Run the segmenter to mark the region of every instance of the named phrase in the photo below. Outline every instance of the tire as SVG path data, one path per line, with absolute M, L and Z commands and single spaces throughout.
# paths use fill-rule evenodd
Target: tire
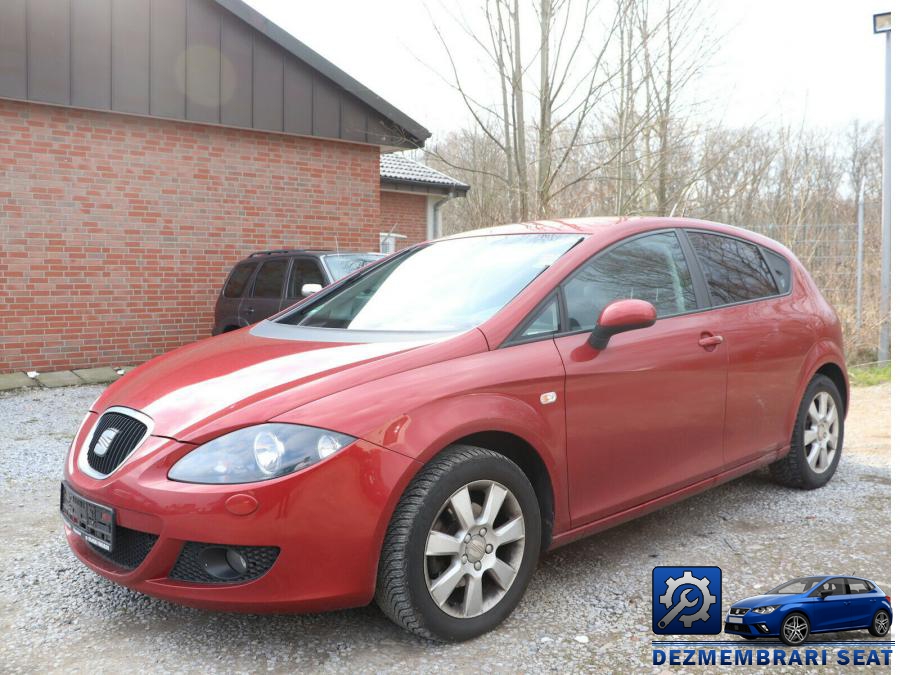
M 880 609 L 875 613 L 871 624 L 868 629 L 869 633 L 873 636 L 878 637 L 884 637 L 889 630 L 891 622 L 890 620 L 890 616 L 886 610 Z
M 817 489 L 828 483 L 837 469 L 841 456 L 844 432 L 844 403 L 834 382 L 826 376 L 816 375 L 810 383 L 800 405 L 791 439 L 791 449 L 787 455 L 770 466 L 770 473 L 776 481 L 786 486 L 805 489 Z M 829 416 L 817 423 L 812 414 L 821 408 L 825 408 L 829 411 L 833 410 L 833 418 Z
M 787 615 L 782 623 L 779 638 L 783 643 L 789 646 L 798 646 L 803 644 L 809 636 L 809 621 L 806 616 L 798 612 Z
M 541 515 L 535 492 L 522 470 L 512 461 L 496 452 L 472 446 L 450 445 L 424 467 L 405 490 L 388 526 L 379 563 L 375 600 L 386 616 L 403 628 L 423 638 L 441 641 L 462 641 L 476 637 L 498 626 L 518 604 L 536 567 L 541 545 Z M 495 506 L 488 515 L 483 507 L 489 502 Z M 464 497 L 468 496 L 471 513 L 467 515 Z M 425 553 L 428 543 L 433 544 L 430 555 Z M 461 505 L 459 518 L 454 502 Z M 450 583 L 437 584 L 441 578 Z

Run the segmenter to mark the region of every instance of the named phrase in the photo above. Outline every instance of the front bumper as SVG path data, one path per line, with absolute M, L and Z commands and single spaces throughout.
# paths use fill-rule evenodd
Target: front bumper
M 743 623 L 731 623 L 726 619 L 724 632 L 728 634 L 744 636 L 745 637 L 777 637 L 780 632 L 780 615 L 776 612 L 774 618 L 772 614 L 766 615 L 761 615 L 750 613 L 743 616 Z
M 66 464 L 65 481 L 80 496 L 115 509 L 116 526 L 157 537 L 134 570 L 114 563 L 65 525 L 67 541 L 78 558 L 99 575 L 148 595 L 196 607 L 240 611 L 319 611 L 367 604 L 372 599 L 383 534 L 403 489 L 420 465 L 413 460 L 362 440 L 310 468 L 275 480 L 243 485 L 198 485 L 169 481 L 166 476 L 174 462 L 195 447 L 152 435 L 109 477 L 98 481 L 77 470 L 72 450 Z M 258 579 L 235 583 L 194 583 L 172 579 L 172 572 L 184 546 L 190 542 L 280 549 L 273 565 Z M 259 506 L 248 515 L 237 515 L 226 508 L 226 501 L 235 495 L 249 495 Z M 84 424 L 72 448 L 80 448 L 90 424 Z

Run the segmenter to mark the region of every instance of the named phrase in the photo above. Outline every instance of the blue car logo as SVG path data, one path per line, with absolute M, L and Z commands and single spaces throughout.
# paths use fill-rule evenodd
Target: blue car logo
M 660 635 L 691 634 L 689 635 L 712 635 L 719 634 L 721 630 L 721 597 L 722 575 L 719 567 L 655 567 L 652 576 L 653 606 L 653 632 Z

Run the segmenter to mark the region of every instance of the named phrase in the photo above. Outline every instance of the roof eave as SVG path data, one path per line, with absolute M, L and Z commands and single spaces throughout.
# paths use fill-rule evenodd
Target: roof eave
M 309 66 L 323 75 L 398 126 L 415 147 L 423 147 L 425 142 L 431 135 L 430 131 L 356 80 L 241 0 L 214 0 L 220 5 L 291 53 Z
M 381 182 L 382 189 L 410 192 L 414 192 L 424 194 L 436 194 L 452 196 L 465 196 L 471 187 L 464 184 L 445 184 L 423 181 L 417 181 L 397 179 L 382 177 Z

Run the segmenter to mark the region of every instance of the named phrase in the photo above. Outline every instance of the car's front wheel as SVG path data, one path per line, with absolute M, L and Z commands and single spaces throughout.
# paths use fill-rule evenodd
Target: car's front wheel
M 454 641 L 469 639 L 488 631 L 504 620 L 519 602 L 536 565 L 540 549 L 541 528 L 539 506 L 533 488 L 522 470 L 508 458 L 487 449 L 458 445 L 447 448 L 424 467 L 404 492 L 388 527 L 379 564 L 376 601 L 385 614 L 402 627 L 424 638 Z
M 834 474 L 840 461 L 843 439 L 844 409 L 842 397 L 831 379 L 822 375 L 816 375 L 807 388 L 796 419 L 789 454 L 771 465 L 771 472 L 775 479 L 785 485 L 807 489 L 814 489 L 824 486 Z
M 784 644 L 791 646 L 797 646 L 802 644 L 808 637 L 810 628 L 809 621 L 805 615 L 798 613 L 794 613 L 787 616 L 783 621 L 779 637 Z
M 887 634 L 890 626 L 890 617 L 886 610 L 880 610 L 874 615 L 872 623 L 869 628 L 870 634 L 877 637 L 882 637 Z

